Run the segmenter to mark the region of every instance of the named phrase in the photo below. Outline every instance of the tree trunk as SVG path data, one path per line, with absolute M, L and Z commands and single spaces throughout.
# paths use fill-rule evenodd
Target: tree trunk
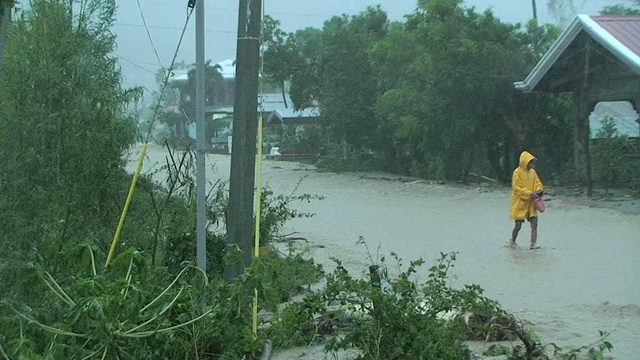
M 285 82 L 283 81 L 282 80 L 281 87 L 282 95 L 285 109 L 286 108 L 288 108 L 287 95 L 286 97 L 285 86 Z
M 2 71 L 4 60 L 4 51 L 6 43 L 8 32 L 10 26 L 12 9 L 12 5 L 6 3 L 3 5 L 3 14 L 2 18 L 0 22 L 0 77 L 2 77 Z
M 476 146 L 474 145 L 469 147 L 470 148 L 464 151 L 462 162 L 462 166 L 461 183 L 465 184 L 469 184 L 469 175 L 473 166 L 475 160 L 476 150 Z

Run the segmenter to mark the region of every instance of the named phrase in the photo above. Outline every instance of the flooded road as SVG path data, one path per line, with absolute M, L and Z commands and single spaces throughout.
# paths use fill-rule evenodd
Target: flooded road
M 607 209 L 584 206 L 574 199 L 558 197 L 547 197 L 547 211 L 540 215 L 538 242 L 542 249 L 535 251 L 528 250 L 529 226 L 525 223 L 518 239 L 519 249 L 505 249 L 513 223 L 508 217 L 509 188 L 490 187 L 460 187 L 431 184 L 387 174 L 350 174 L 318 173 L 310 166 L 286 162 L 266 161 L 263 170 L 263 183 L 271 187 L 275 194 L 290 193 L 301 176 L 306 176 L 297 192 L 324 196 L 325 200 L 315 200 L 297 207 L 316 214 L 313 218 L 292 220 L 287 230 L 296 232 L 321 248 L 313 251 L 317 261 L 327 263 L 329 255 L 342 259 L 354 272 L 363 272 L 369 262 L 366 247 L 355 244 L 361 235 L 375 257 L 376 253 L 387 256 L 394 250 L 405 263 L 421 257 L 427 262 L 418 275 L 424 278 L 428 268 L 439 256 L 440 252 L 458 252 L 452 279 L 454 285 L 478 283 L 486 290 L 485 295 L 498 301 L 509 311 L 531 322 L 545 343 L 554 342 L 560 345 L 585 345 L 597 339 L 598 329 L 611 332 L 610 340 L 615 348 L 613 354 L 616 359 L 637 359 L 640 339 L 640 216 Z M 208 165 L 217 164 L 207 175 L 210 180 L 228 177 L 230 157 L 221 155 L 208 155 Z M 164 162 L 164 150 L 151 146 L 145 170 Z

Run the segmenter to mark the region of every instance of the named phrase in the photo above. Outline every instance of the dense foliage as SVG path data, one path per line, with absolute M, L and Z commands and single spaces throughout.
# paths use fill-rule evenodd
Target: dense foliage
M 51 244 L 51 236 L 60 239 L 60 243 L 70 240 L 70 234 L 82 239 L 96 241 L 101 247 L 106 239 L 105 226 L 117 223 L 118 209 L 122 209 L 122 194 L 126 189 L 123 154 L 135 141 L 136 129 L 134 121 L 124 115 L 124 107 L 142 93 L 137 89 L 123 89 L 117 60 L 111 55 L 115 46 L 115 37 L 109 30 L 114 18 L 115 1 L 85 1 L 82 19 L 73 20 L 63 1 L 33 1 L 33 7 L 12 27 L 6 47 L 3 75 L 0 84 L 0 155 L 3 160 L 0 165 L 0 183 L 5 190 L 0 201 L 0 226 L 3 236 L 0 242 L 2 257 L 19 250 L 22 254 L 43 244 Z
M 390 259 L 371 257 L 370 274 L 365 277 L 349 272 L 347 265 L 335 258 L 336 268 L 326 276 L 326 286 L 290 303 L 278 312 L 276 320 L 265 330 L 276 346 L 308 345 L 317 342 L 325 343 L 325 351 L 332 353 L 347 349 L 359 360 L 422 359 L 445 360 L 457 360 L 478 358 L 469 350 L 466 340 L 479 340 L 491 342 L 502 340 L 510 340 L 514 346 L 492 345 L 484 355 L 508 355 L 511 360 L 588 359 L 602 359 L 613 346 L 607 340 L 608 334 L 601 331 L 599 340 L 583 347 L 564 349 L 553 343 L 543 344 L 534 331 L 517 318 L 503 310 L 499 303 L 484 296 L 484 291 L 479 285 L 466 285 L 461 288 L 451 287 L 450 282 L 456 258 L 456 253 L 441 253 L 436 263 L 430 266 L 423 282 L 416 275 L 425 262 L 420 258 L 406 264 L 393 252 Z M 361 237 L 360 243 L 366 245 Z
M 538 166 L 546 180 L 574 184 L 584 181 L 584 161 L 573 161 L 577 115 L 576 99 L 570 94 L 523 93 L 515 89 L 513 83 L 524 79 L 560 34 L 560 28 L 552 25 L 540 25 L 534 20 L 524 24 L 504 23 L 489 10 L 481 13 L 457 0 L 417 1 L 416 10 L 405 16 L 404 21 L 390 22 L 380 7 L 371 7 L 357 15 L 332 17 L 321 29 L 310 28 L 287 34 L 279 29 L 279 21 L 269 18 L 264 60 L 266 73 L 290 84 L 290 93 L 296 109 L 319 107 L 322 144 L 313 144 L 319 155 L 317 166 L 333 171 L 378 169 L 432 179 L 468 182 L 480 173 L 508 184 L 520 151 L 527 149 L 540 158 Z M 556 17 L 563 17 L 574 5 L 572 1 L 548 1 Z M 633 13 L 633 9 L 619 5 L 604 8 L 603 13 Z
M 192 265 L 195 255 L 195 155 L 189 150 L 177 152 L 167 150 L 166 164 L 139 179 L 114 260 L 107 266 L 105 260 L 132 177 L 125 169 L 128 153 L 136 138 L 135 121 L 125 115 L 125 107 L 137 98 L 141 91 L 122 89 L 118 60 L 112 57 L 116 39 L 109 29 L 115 16 L 115 1 L 85 0 L 74 16 L 64 0 L 37 0 L 11 28 L 0 90 L 0 154 L 5 159 L 0 166 L 0 185 L 4 191 L 0 201 L 0 328 L 0 359 L 124 359 L 236 359 L 262 351 L 262 340 L 252 334 L 250 305 L 256 288 L 261 288 L 261 307 L 275 308 L 277 304 L 303 290 L 306 284 L 317 281 L 323 272 L 311 261 L 294 254 L 264 258 L 232 285 L 220 280 L 226 264 L 238 255 L 227 251 L 222 224 L 226 213 L 227 195 L 224 183 L 213 184 L 208 197 L 207 216 L 209 220 L 208 273 L 204 274 Z M 290 216 L 299 216 L 287 206 L 294 199 L 312 199 L 307 195 L 278 197 L 267 191 L 265 197 L 265 211 L 277 211 L 262 219 L 271 239 Z M 307 276 L 287 277 L 287 273 L 301 273 Z

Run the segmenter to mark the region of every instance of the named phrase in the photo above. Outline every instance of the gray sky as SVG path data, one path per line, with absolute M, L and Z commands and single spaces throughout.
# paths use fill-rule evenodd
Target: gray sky
M 119 8 L 114 30 L 118 37 L 118 48 L 115 53 L 120 57 L 126 87 L 141 85 L 150 90 L 156 90 L 154 74 L 160 67 L 146 32 L 138 5 L 139 1 L 154 44 L 163 66 L 168 67 L 175 51 L 187 16 L 187 0 L 117 0 Z M 400 20 L 415 9 L 416 0 L 264 0 L 265 12 L 281 22 L 284 31 L 293 31 L 307 27 L 321 28 L 324 22 L 334 15 L 347 14 L 356 14 L 366 9 L 368 5 L 380 4 L 392 20 Z M 216 62 L 235 58 L 238 0 L 205 0 L 206 32 L 206 59 Z M 491 7 L 495 15 L 505 22 L 527 22 L 532 16 L 532 0 L 465 0 L 465 6 L 475 6 L 478 11 Z M 195 14 L 190 19 L 187 31 L 178 55 L 178 59 L 190 63 L 195 62 Z M 594 15 L 605 6 L 623 2 L 627 0 L 573 0 L 577 3 L 585 2 L 582 13 Z M 541 22 L 548 23 L 555 22 L 547 10 L 547 0 L 535 0 L 538 8 L 538 17 Z

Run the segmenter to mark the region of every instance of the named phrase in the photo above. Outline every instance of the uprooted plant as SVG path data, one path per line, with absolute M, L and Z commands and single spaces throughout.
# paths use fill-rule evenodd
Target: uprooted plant
M 301 301 L 293 302 L 279 312 L 276 320 L 265 330 L 276 346 L 306 345 L 323 340 L 327 352 L 355 349 L 360 353 L 358 359 L 469 359 L 474 357 L 466 344 L 465 340 L 508 341 L 518 343 L 509 348 L 504 347 L 502 354 L 513 360 L 582 359 L 581 354 L 586 351 L 588 359 L 603 359 L 603 353 L 613 348 L 605 338 L 588 346 L 564 350 L 553 344 L 543 345 L 526 322 L 507 312 L 495 301 L 483 296 L 483 289 L 477 285 L 466 285 L 460 289 L 454 288 L 448 283 L 456 257 L 455 253 L 441 253 L 435 265 L 429 268 L 424 284 L 414 280 L 418 268 L 424 264 L 423 260 L 412 261 L 406 268 L 398 256 L 392 252 L 392 257 L 396 264 L 397 275 L 392 277 L 383 256 L 369 268 L 369 278 L 357 278 L 351 275 L 340 260 L 334 259 L 337 266 L 333 272 L 327 275 L 325 288 L 304 297 Z M 501 346 L 491 346 L 491 350 L 498 350 Z M 365 244 L 361 237 L 360 243 Z

